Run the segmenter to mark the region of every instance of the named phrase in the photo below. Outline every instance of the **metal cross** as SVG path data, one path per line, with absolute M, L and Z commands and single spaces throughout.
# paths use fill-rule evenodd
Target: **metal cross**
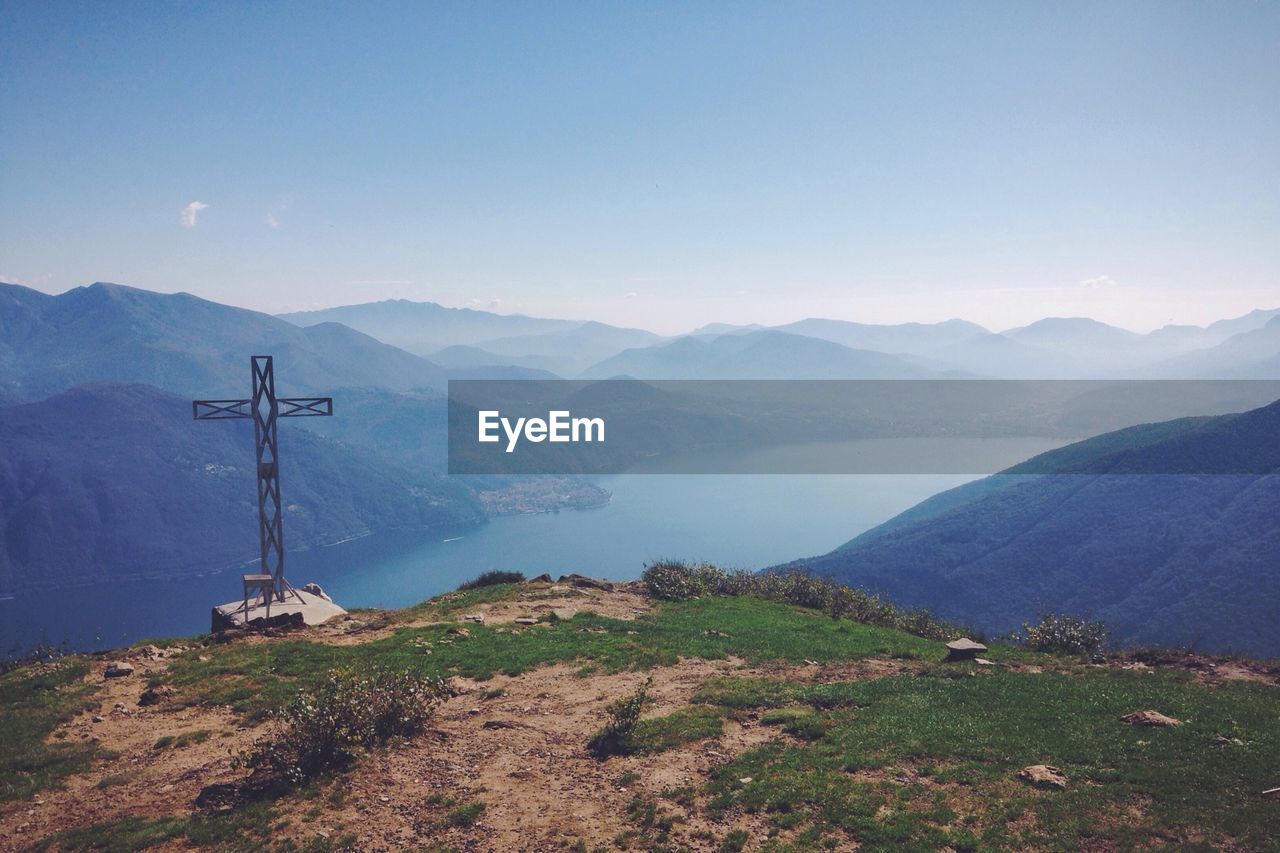
M 251 356 L 252 399 L 230 400 L 195 400 L 192 404 L 193 418 L 197 420 L 253 419 L 257 462 L 257 486 L 260 544 L 260 576 L 264 583 L 268 579 L 276 600 L 283 601 L 286 591 L 293 590 L 284 577 L 284 551 L 282 525 L 282 508 L 278 464 L 277 418 L 285 417 L 332 416 L 332 397 L 279 398 L 275 396 L 272 356 Z

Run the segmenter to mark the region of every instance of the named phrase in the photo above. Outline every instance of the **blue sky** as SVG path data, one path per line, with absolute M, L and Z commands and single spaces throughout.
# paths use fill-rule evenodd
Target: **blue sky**
M 401 297 L 681 331 L 711 320 L 780 323 L 812 314 L 875 322 L 968 318 L 997 329 L 1056 314 L 1085 315 L 1137 329 L 1210 320 L 1280 303 L 1280 3 L 451 3 L 0 3 L 0 277 L 52 292 L 103 279 L 274 311 Z

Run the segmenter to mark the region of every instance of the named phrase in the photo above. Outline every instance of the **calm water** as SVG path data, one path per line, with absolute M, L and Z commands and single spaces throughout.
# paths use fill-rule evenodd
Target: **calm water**
M 498 518 L 452 542 L 426 541 L 380 536 L 289 555 L 289 578 L 296 585 L 315 580 L 340 604 L 350 607 L 401 607 L 450 589 L 490 568 L 522 571 L 528 576 L 574 572 L 615 579 L 637 578 L 646 561 L 664 557 L 711 561 L 723 566 L 755 569 L 796 558 L 823 553 L 931 495 L 975 478 L 968 475 L 699 475 L 631 475 L 600 480 L 615 496 L 608 506 L 591 510 Z M 0 653 L 41 640 L 78 649 L 108 648 L 150 637 L 193 634 L 208 631 L 210 607 L 239 597 L 239 571 L 165 582 L 104 584 L 0 601 Z M 254 536 L 249 523 L 244 535 Z

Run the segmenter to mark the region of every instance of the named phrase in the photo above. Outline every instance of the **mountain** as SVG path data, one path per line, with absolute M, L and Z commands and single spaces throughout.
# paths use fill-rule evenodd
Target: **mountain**
M 851 349 L 828 341 L 774 331 L 756 331 L 712 337 L 685 337 L 658 346 L 626 350 L 589 368 L 581 374 L 585 378 L 605 378 L 627 376 L 644 379 L 834 379 L 838 378 L 897 379 L 942 378 L 942 374 L 902 357 L 871 351 Z
M 533 366 L 543 366 L 561 375 L 573 376 L 601 361 L 628 349 L 652 346 L 667 339 L 645 330 L 615 327 L 592 321 L 564 330 L 481 341 L 476 346 L 484 351 L 498 354 L 505 362 Z
M 404 389 L 443 385 L 447 375 L 439 366 L 336 323 L 326 322 L 303 329 L 263 313 L 218 304 L 187 294 L 162 294 L 114 284 L 96 283 L 54 296 L 16 285 L 0 284 L 0 387 L 16 398 L 36 399 L 89 382 L 140 382 L 191 397 L 249 396 L 249 354 L 276 355 L 278 393 L 325 394 L 333 387 L 372 387 Z
M 449 345 L 473 345 L 486 340 L 567 330 L 580 325 L 580 321 L 534 318 L 521 315 L 503 315 L 481 310 L 449 308 L 430 302 L 416 302 L 399 299 L 283 314 L 279 317 L 297 326 L 308 326 L 325 322 L 338 322 L 399 348 L 424 357 Z
M 976 324 L 960 320 L 954 320 L 933 324 L 911 323 L 892 325 L 878 325 L 817 318 L 811 318 L 772 328 L 776 331 L 807 336 L 829 341 L 854 349 L 876 350 L 881 352 L 929 356 L 941 349 L 976 337 L 990 334 L 987 330 Z
M 1152 369 L 1151 374 L 1163 377 L 1197 377 L 1223 379 L 1272 379 L 1280 377 L 1280 316 L 1274 316 L 1260 327 L 1233 335 L 1215 346 L 1192 351 L 1160 363 Z
M 905 605 L 929 607 L 941 615 L 995 632 L 1010 631 L 1045 607 L 1105 620 L 1119 641 L 1280 655 L 1280 595 L 1275 566 L 1280 563 L 1280 443 L 1280 402 L 1240 414 L 1187 419 L 1129 428 L 1063 447 L 991 477 L 937 495 L 828 554 L 791 564 L 880 592 Z
M 457 344 L 440 349 L 430 355 L 432 361 L 450 370 L 460 370 L 481 369 L 499 365 L 505 365 L 511 362 L 510 358 L 492 353 L 475 346 Z M 554 360 L 529 357 L 520 359 L 525 369 L 540 369 L 547 372 L 549 378 L 555 376 L 550 370 Z
M 251 561 L 257 554 L 251 422 L 193 423 L 189 401 L 140 385 L 95 385 L 61 393 L 42 402 L 0 407 L 0 550 L 0 592 L 130 577 L 160 577 L 234 567 Z M 284 420 L 280 436 L 287 508 L 284 521 L 290 548 L 322 544 L 372 532 L 402 530 L 428 533 L 473 526 L 484 517 L 467 489 L 445 479 L 411 471 L 350 445 L 340 445 Z

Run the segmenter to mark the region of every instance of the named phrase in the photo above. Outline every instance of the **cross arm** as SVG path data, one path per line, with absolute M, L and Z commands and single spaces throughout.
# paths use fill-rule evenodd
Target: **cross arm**
M 251 400 L 245 399 L 239 400 L 196 400 L 192 402 L 193 419 L 199 420 L 212 419 L 246 419 L 252 417 L 249 408 Z
M 313 397 L 311 398 L 277 398 L 278 408 L 278 417 L 292 417 L 333 416 L 333 402 L 331 397 Z

